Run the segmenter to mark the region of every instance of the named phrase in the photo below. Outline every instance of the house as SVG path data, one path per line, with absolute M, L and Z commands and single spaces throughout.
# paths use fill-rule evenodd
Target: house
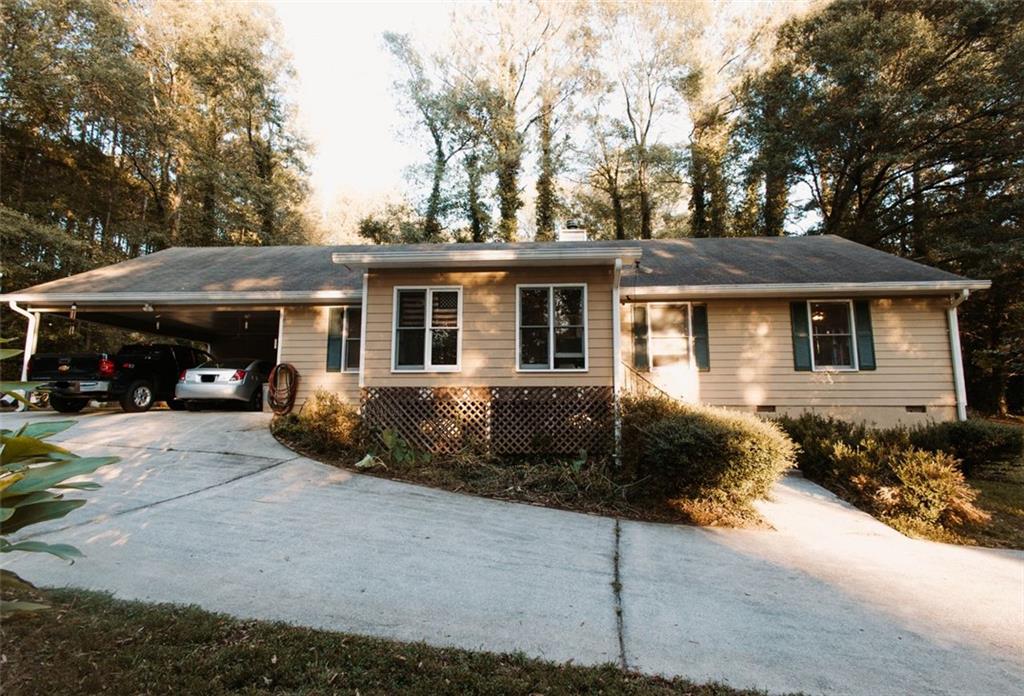
M 966 407 L 956 308 L 974 290 L 987 288 L 990 282 L 967 279 L 832 236 L 801 237 L 372 246 L 174 248 L 1 296 L 31 322 L 26 353 L 32 352 L 40 314 L 54 314 L 204 342 L 221 357 L 254 356 L 293 364 L 300 373 L 299 404 L 318 388 L 337 392 L 383 427 L 395 427 L 425 446 L 472 436 L 500 442 L 504 451 L 530 450 L 542 438 L 557 438 L 563 450 L 598 446 L 593 437 L 608 437 L 615 393 L 657 390 L 687 401 L 762 413 L 791 414 L 811 410 L 882 425 L 963 418 Z

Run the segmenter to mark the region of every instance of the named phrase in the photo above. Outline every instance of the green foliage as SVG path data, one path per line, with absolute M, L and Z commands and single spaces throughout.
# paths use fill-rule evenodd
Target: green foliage
M 430 452 L 422 452 L 416 449 L 395 431 L 391 429 L 386 429 L 380 433 L 380 441 L 383 446 L 382 459 L 399 467 L 418 464 L 428 464 L 433 460 Z
M 751 415 L 705 407 L 690 406 L 662 397 L 627 398 L 623 404 L 623 441 L 624 463 L 648 487 L 664 488 L 669 495 L 688 498 L 704 498 L 737 505 L 744 505 L 767 494 L 771 486 L 785 470 L 794 465 L 795 449 L 788 437 L 774 424 Z
M 46 439 L 71 427 L 75 421 L 27 423 L 16 431 L 0 429 L 0 553 L 21 552 L 47 553 L 71 562 L 82 555 L 78 549 L 68 544 L 53 544 L 31 540 L 12 542 L 6 537 L 31 525 L 62 518 L 86 503 L 84 499 L 65 499 L 65 490 L 94 490 L 99 485 L 91 482 L 68 482 L 73 478 L 93 473 L 98 469 L 118 461 L 117 457 L 79 457 Z M 32 606 L 22 603 L 9 604 L 5 599 L 0 608 L 2 614 L 33 610 Z M 4 582 L 24 582 L 11 573 Z
M 762 217 L 765 233 L 777 234 L 785 215 L 789 188 L 801 182 L 812 198 L 799 213 L 818 221 L 812 231 L 839 235 L 971 277 L 992 279 L 994 286 L 962 307 L 962 329 L 971 404 L 987 411 L 1006 411 L 1010 385 L 1020 385 L 1024 369 L 1024 175 L 1019 156 L 1024 140 L 1024 77 L 1019 60 L 1024 48 L 1024 4 L 1017 2 L 861 2 L 832 2 L 807 15 L 789 21 L 780 29 L 770 68 L 747 83 L 737 139 L 746 154 L 748 177 L 766 181 Z
M 983 476 L 989 468 L 1004 466 L 1024 469 L 1024 428 L 982 419 L 931 423 L 910 428 L 898 427 L 882 429 L 872 429 L 863 424 L 807 412 L 797 417 L 781 417 L 778 422 L 801 448 L 800 468 L 811 475 L 820 476 L 830 468 L 833 444 L 840 442 L 852 448 L 869 439 L 893 446 L 906 448 L 911 446 L 927 451 L 944 453 L 956 460 L 961 471 L 967 476 Z
M 977 493 L 966 481 L 955 452 L 959 446 L 950 436 L 959 429 L 947 427 L 955 424 L 933 424 L 912 429 L 898 428 L 871 430 L 862 425 L 806 413 L 797 418 L 782 418 L 779 423 L 800 447 L 799 464 L 804 475 L 834 491 L 842 497 L 903 529 L 936 527 L 954 529 L 987 521 L 988 515 L 974 505 Z M 985 425 L 963 426 L 965 432 L 985 432 Z M 995 448 L 989 451 L 1008 452 L 1008 445 L 1003 449 Z
M 945 452 L 959 461 L 961 470 L 967 477 L 984 474 L 985 469 L 994 465 L 1008 465 L 1024 469 L 1024 427 L 978 419 L 963 421 L 936 423 L 916 428 L 909 432 L 909 438 L 913 445 L 925 450 Z
M 937 526 L 951 529 L 988 520 L 988 515 L 973 504 L 978 493 L 967 484 L 954 459 L 943 452 L 930 452 L 911 447 L 888 444 L 869 438 L 854 447 L 838 442 L 834 444 L 830 468 L 822 479 L 812 478 L 832 489 L 848 500 L 884 519 L 898 522 L 908 521 L 914 525 Z
M 125 2 L 110 0 L 11 0 L 0 7 L 5 49 L 0 74 L 0 104 L 5 145 L 0 153 L 0 202 L 7 209 L 0 214 L 6 292 L 171 245 L 296 243 L 307 237 L 302 210 L 306 193 L 305 146 L 293 129 L 284 90 L 290 68 L 283 60 L 272 16 L 253 5 L 209 4 L 198 6 L 181 0 Z
M 298 413 L 276 418 L 271 425 L 274 434 L 302 450 L 318 454 L 355 454 L 368 444 L 362 423 L 362 419 L 357 410 L 343 401 L 337 393 L 318 388 L 306 401 Z

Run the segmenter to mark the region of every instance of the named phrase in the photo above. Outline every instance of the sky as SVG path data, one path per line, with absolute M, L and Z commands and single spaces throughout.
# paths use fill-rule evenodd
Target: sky
M 381 197 L 404 190 L 405 169 L 422 161 L 424 151 L 409 134 L 411 126 L 392 87 L 399 70 L 384 46 L 382 35 L 386 30 L 410 34 L 420 46 L 438 45 L 446 34 L 451 5 L 444 3 L 352 3 L 279 0 L 272 3 L 282 25 L 285 47 L 291 54 L 296 76 L 292 98 L 298 109 L 298 125 L 315 148 L 309 163 L 315 203 L 323 210 L 339 195 L 360 199 Z

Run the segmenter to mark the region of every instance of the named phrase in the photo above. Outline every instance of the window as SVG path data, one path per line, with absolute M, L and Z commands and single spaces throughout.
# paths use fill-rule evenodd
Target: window
M 690 353 L 689 304 L 649 304 L 647 315 L 649 324 L 648 335 L 648 350 L 650 365 L 653 369 L 663 368 L 686 367 L 690 366 Z
M 329 308 L 328 320 L 327 372 L 358 371 L 360 362 L 361 326 L 362 307 L 349 306 Z
M 822 369 L 857 370 L 857 362 L 854 321 L 851 302 L 844 301 L 809 301 L 811 351 L 813 369 Z
M 460 340 L 462 298 L 461 287 L 437 287 L 433 288 L 395 288 L 395 296 L 393 369 L 407 371 L 459 371 L 461 345 Z
M 517 356 L 519 370 L 548 370 L 585 371 L 587 367 L 586 346 L 586 285 L 525 285 L 517 287 Z

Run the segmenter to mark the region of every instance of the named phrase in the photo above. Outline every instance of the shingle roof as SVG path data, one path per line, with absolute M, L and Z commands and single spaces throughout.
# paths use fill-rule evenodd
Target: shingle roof
M 644 253 L 636 283 L 637 287 L 758 284 L 849 283 L 944 281 L 962 280 L 959 276 L 831 235 L 792 237 L 753 237 L 652 240 L 642 242 Z
M 833 236 L 804 236 L 800 237 L 750 237 L 636 241 L 644 249 L 638 276 L 633 269 L 624 269 L 623 288 L 647 288 L 673 286 L 801 284 L 818 283 L 948 282 L 964 280 L 958 276 Z M 28 288 L 11 295 L 95 294 L 200 293 L 218 294 L 258 292 L 295 294 L 339 291 L 360 292 L 361 271 L 332 263 L 332 253 L 370 252 L 381 248 L 370 245 L 343 246 L 229 247 L 174 248 Z M 537 243 L 448 245 L 454 250 L 467 249 L 533 248 L 550 245 L 568 248 L 592 245 L 613 245 L 617 242 L 590 241 Z M 407 245 L 406 250 L 437 249 L 437 245 Z

